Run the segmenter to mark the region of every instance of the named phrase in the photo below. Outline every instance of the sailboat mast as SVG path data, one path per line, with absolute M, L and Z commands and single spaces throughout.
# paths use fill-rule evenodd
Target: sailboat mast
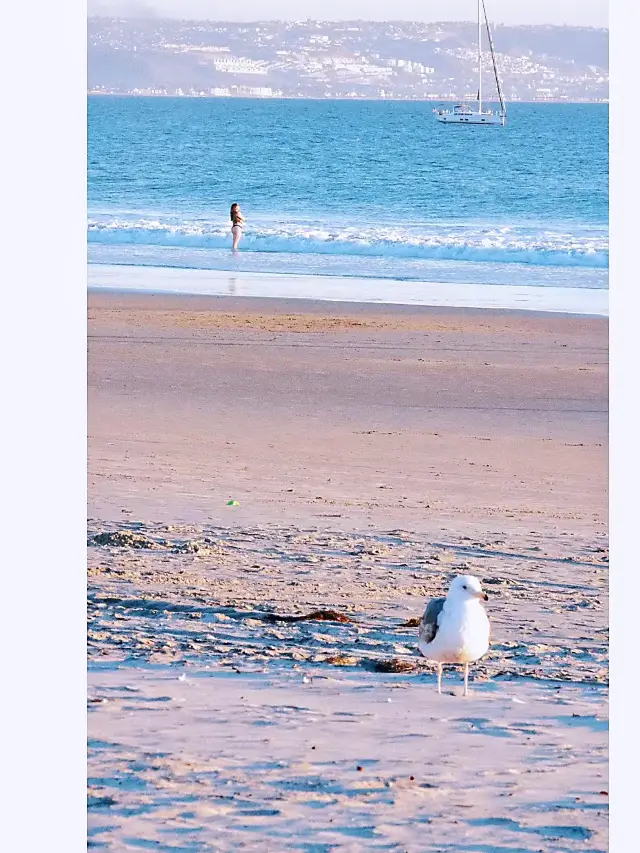
M 499 97 L 503 119 L 503 125 L 506 118 L 506 106 L 500 82 L 496 60 L 492 36 L 484 0 L 481 0 L 483 8 L 488 40 L 491 53 L 493 67 L 497 91 Z
M 479 108 L 479 112 L 482 113 L 482 50 L 481 43 L 482 39 L 481 16 L 481 0 L 478 0 L 478 57 L 479 79 L 478 96 Z

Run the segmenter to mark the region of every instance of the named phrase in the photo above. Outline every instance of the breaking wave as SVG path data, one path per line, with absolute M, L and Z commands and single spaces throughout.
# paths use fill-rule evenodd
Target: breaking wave
M 361 227 L 332 228 L 323 223 L 252 223 L 246 229 L 241 249 L 257 253 L 274 253 L 361 256 L 406 259 L 443 260 L 607 269 L 609 264 L 608 236 L 605 228 L 563 230 L 532 226 L 492 226 L 447 224 L 409 225 L 405 228 L 365 225 Z M 174 221 L 160 218 L 104 216 L 90 219 L 88 225 L 88 241 L 93 244 L 177 247 L 196 249 L 221 249 L 231 247 L 228 227 L 201 219 Z

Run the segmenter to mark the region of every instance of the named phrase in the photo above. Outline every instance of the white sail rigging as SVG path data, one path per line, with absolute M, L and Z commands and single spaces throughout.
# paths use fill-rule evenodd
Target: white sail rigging
M 499 76 L 497 66 L 492 36 L 484 0 L 482 0 L 482 4 L 487 33 L 488 41 L 491 53 L 493 67 L 497 91 L 499 98 L 502 113 L 506 120 L 506 104 L 503 95 Z
M 445 124 L 506 125 L 506 104 L 502 92 L 491 31 L 485 5 L 485 0 L 478 0 L 477 6 L 478 42 L 478 82 L 477 111 L 466 104 L 457 104 L 450 110 L 442 108 L 434 110 L 436 117 L 441 123 Z M 500 110 L 496 111 L 488 109 L 483 110 L 482 69 L 482 26 L 483 18 L 485 24 L 500 105 Z

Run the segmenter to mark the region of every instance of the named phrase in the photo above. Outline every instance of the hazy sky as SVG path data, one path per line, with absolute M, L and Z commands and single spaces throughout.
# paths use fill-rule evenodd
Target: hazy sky
M 213 0 L 88 0 L 89 14 L 116 14 L 129 17 L 155 14 L 169 17 L 234 21 L 319 19 L 324 20 L 364 19 L 369 20 L 413 20 L 428 21 L 451 20 L 474 20 L 476 13 L 476 0 L 242 0 L 236 2 Z M 603 27 L 608 27 L 608 0 L 485 0 L 490 20 L 495 23 L 518 24 L 567 24 Z

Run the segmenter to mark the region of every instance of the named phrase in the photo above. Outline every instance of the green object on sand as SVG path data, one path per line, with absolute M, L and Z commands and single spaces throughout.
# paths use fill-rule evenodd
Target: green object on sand
M 239 506 L 239 502 L 235 500 L 229 500 L 227 504 L 229 506 Z

